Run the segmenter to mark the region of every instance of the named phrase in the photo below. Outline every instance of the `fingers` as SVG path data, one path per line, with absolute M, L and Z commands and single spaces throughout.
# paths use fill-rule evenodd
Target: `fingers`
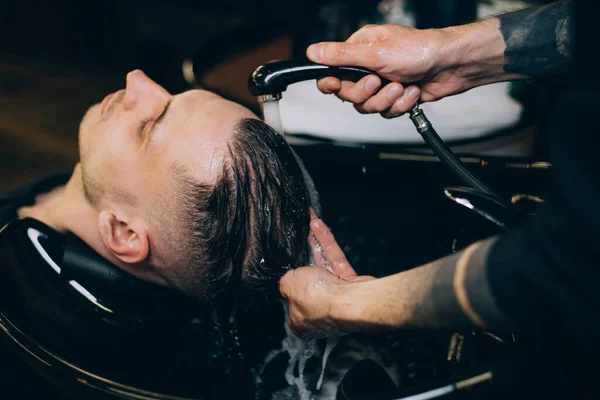
M 355 109 L 361 113 L 365 114 L 372 113 L 380 113 L 388 111 L 404 94 L 404 87 L 399 83 L 394 82 L 387 85 L 376 94 L 369 98 L 363 103 L 359 104 L 355 104 Z
M 288 271 L 279 281 L 279 290 L 282 296 L 287 299 L 288 311 L 288 324 L 293 333 L 300 338 L 306 339 L 321 336 L 326 336 L 326 333 L 335 330 L 335 326 L 331 325 L 329 318 L 330 303 L 333 299 L 334 286 L 340 282 L 344 282 L 340 277 L 318 266 L 307 266 Z
M 380 78 L 375 75 L 368 75 L 355 83 L 350 81 L 341 81 L 336 78 L 330 77 L 319 80 L 318 85 L 319 90 L 324 93 L 329 94 L 333 93 L 342 100 L 354 103 L 356 111 L 364 114 L 379 113 L 385 118 L 394 118 L 402 115 L 409 111 L 418 101 L 421 95 L 420 88 L 416 86 L 411 86 L 405 89 L 402 84 L 395 82 L 390 83 L 377 92 L 381 84 Z
M 420 95 L 420 91 L 419 87 L 415 86 L 411 86 L 404 89 L 404 94 L 391 106 L 389 110 L 381 113 L 384 118 L 394 118 L 402 115 L 407 112 L 418 102 Z
M 381 82 L 380 78 L 375 75 L 369 75 L 364 77 L 357 82 L 347 81 L 341 81 L 338 79 L 333 77 L 323 78 L 317 82 L 318 89 L 325 94 L 334 94 L 341 99 L 356 104 L 362 104 L 371 98 L 377 91 L 380 88 Z
M 309 46 L 306 52 L 307 56 L 311 61 L 332 66 L 347 66 L 352 65 L 357 66 L 361 66 L 369 68 L 368 64 L 370 49 L 367 45 L 363 44 L 336 42 L 321 42 Z
M 292 274 L 293 270 L 289 270 L 279 281 L 279 289 L 281 296 L 287 299 L 289 298 L 290 292 L 290 288 L 293 287 L 292 284 L 293 279 Z
M 357 104 L 363 103 L 370 99 L 379 89 L 381 85 L 381 79 L 375 75 L 369 75 L 362 78 L 356 83 L 349 81 L 341 81 L 341 88 L 337 94 L 336 94 L 340 99 Z
M 287 271 L 279 281 L 279 291 L 282 297 L 291 301 L 296 300 L 295 295 L 297 298 L 298 291 L 302 292 L 302 282 L 312 275 L 311 270 L 315 269 L 319 272 L 324 269 L 319 267 L 305 266 Z M 329 273 L 333 276 L 333 274 Z
M 309 244 L 312 252 L 314 265 L 326 265 L 327 261 L 324 256 L 321 245 L 315 237 L 313 232 L 310 230 L 308 241 L 309 239 Z M 310 211 L 310 215 L 311 221 L 318 219 L 318 217 L 314 209 L 311 206 Z
M 313 257 L 314 265 L 326 265 L 327 261 L 323 252 L 322 248 L 320 244 L 315 237 L 313 232 L 311 231 L 309 235 L 309 242 L 312 252 Z
M 317 86 L 320 91 L 325 94 L 332 94 L 336 93 L 340 91 L 342 87 L 342 83 L 338 78 L 332 77 L 327 77 L 317 81 Z
M 354 309 L 354 306 L 345 300 L 348 293 L 348 289 L 359 282 L 371 280 L 376 278 L 367 276 L 357 277 L 347 280 L 318 266 L 307 266 L 288 271 L 279 281 L 279 290 L 282 296 L 287 299 L 288 313 L 288 323 L 291 330 L 296 336 L 304 339 L 329 336 L 333 334 L 341 334 L 350 332 L 356 329 L 350 324 L 340 322 L 347 320 L 344 314 L 336 314 L 334 310 L 338 310 L 342 307 Z M 353 299 L 357 296 L 349 296 Z
M 312 232 L 314 233 L 316 239 L 320 244 L 325 258 L 335 273 L 336 274 L 343 279 L 347 280 L 357 276 L 356 273 L 349 263 L 342 250 L 337 243 L 333 235 L 327 226 L 319 219 L 314 219 L 310 224 Z

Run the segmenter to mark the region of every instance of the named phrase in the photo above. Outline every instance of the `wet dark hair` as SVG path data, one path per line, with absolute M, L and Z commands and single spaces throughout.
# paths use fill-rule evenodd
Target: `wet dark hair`
M 185 267 L 178 268 L 176 286 L 185 293 L 207 303 L 215 302 L 229 293 L 248 295 L 258 292 L 275 292 L 279 280 L 288 269 L 307 264 L 309 253 L 308 239 L 310 218 L 309 212 L 310 202 L 308 190 L 299 165 L 289 145 L 283 137 L 262 121 L 253 119 L 242 119 L 236 128 L 236 132 L 228 145 L 228 152 L 222 170 L 213 186 L 194 182 L 187 173 L 178 174 L 180 196 L 184 209 L 182 221 L 184 260 Z

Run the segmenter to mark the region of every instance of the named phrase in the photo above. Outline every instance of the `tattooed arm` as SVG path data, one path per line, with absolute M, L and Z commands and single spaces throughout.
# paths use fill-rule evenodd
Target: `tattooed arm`
M 311 45 L 307 50 L 307 55 L 312 61 L 329 65 L 356 65 L 371 69 L 393 82 L 380 90 L 381 81 L 378 77 L 368 76 L 355 83 L 342 81 L 332 77 L 321 79 L 317 85 L 323 93 L 334 93 L 343 100 L 354 103 L 357 110 L 362 113 L 379 113 L 388 118 L 399 116 L 408 110 L 419 100 L 425 102 L 460 93 L 477 86 L 501 81 L 541 77 L 566 72 L 571 60 L 570 51 L 569 24 L 571 8 L 570 1 L 561 1 L 544 6 L 526 9 L 465 25 L 438 29 L 421 30 L 398 25 L 368 25 L 357 31 L 344 43 L 328 42 Z M 402 82 L 417 82 L 416 86 L 403 87 Z
M 504 70 L 508 73 L 516 73 L 531 77 L 536 77 L 550 75 L 565 72 L 571 61 L 571 49 L 569 32 L 570 14 L 570 1 L 561 1 L 538 8 L 527 9 L 499 16 L 500 26 L 500 31 L 506 44 L 504 52 Z
M 543 77 L 566 72 L 571 61 L 569 26 L 571 8 L 570 1 L 559 1 L 542 7 L 530 8 L 506 14 L 471 24 L 443 29 L 447 33 L 448 41 L 441 51 L 443 69 L 450 80 L 454 75 L 460 83 L 458 92 L 480 85 L 500 81 Z

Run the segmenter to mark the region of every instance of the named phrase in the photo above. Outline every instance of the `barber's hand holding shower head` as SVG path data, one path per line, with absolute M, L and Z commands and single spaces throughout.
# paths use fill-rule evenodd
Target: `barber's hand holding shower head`
M 318 80 L 318 88 L 325 93 L 334 93 L 343 100 L 352 102 L 357 111 L 364 113 L 379 113 L 386 118 L 398 117 L 409 111 L 411 119 L 424 139 L 445 164 L 450 168 L 467 184 L 503 202 L 502 198 L 490 187 L 478 180 L 460 161 L 443 142 L 422 111 L 414 106 L 419 102 L 433 101 L 449 95 L 460 93 L 474 87 L 494 82 L 513 79 L 521 75 L 507 73 L 504 69 L 506 43 L 499 33 L 500 21 L 496 18 L 466 25 L 441 29 L 421 30 L 399 25 L 367 25 L 350 36 L 346 42 L 328 42 L 313 44 L 307 50 L 308 59 L 316 63 L 334 67 L 349 66 L 360 67 L 376 73 L 365 76 L 357 82 L 331 77 Z M 385 87 L 381 89 L 382 77 L 390 81 Z M 401 84 L 407 82 L 414 82 L 406 88 Z
M 367 25 L 357 31 L 344 42 L 326 42 L 314 44 L 308 47 L 307 56 L 311 61 L 332 66 L 352 65 L 366 68 L 393 82 L 380 89 L 381 79 L 374 75 L 366 76 L 357 82 L 343 81 L 333 77 L 324 78 L 318 81 L 318 87 L 323 93 L 336 95 L 343 100 L 351 102 L 360 113 L 379 113 L 386 118 L 393 118 L 402 115 L 411 109 L 418 101 L 425 102 L 434 101 L 446 96 L 463 92 L 473 87 L 502 79 L 491 79 L 502 70 L 502 60 L 490 59 L 490 65 L 471 65 L 470 59 L 471 53 L 482 51 L 462 44 L 465 37 L 471 35 L 470 26 L 422 30 L 399 25 Z M 483 37 L 488 30 L 478 27 L 475 33 Z M 489 30 L 491 34 L 498 31 L 491 21 Z M 402 82 L 416 82 L 418 86 L 414 85 L 403 87 Z M 489 48 L 490 54 L 498 54 L 498 49 Z M 501 38 L 498 46 L 503 46 Z M 477 24 L 489 23 L 485 21 Z

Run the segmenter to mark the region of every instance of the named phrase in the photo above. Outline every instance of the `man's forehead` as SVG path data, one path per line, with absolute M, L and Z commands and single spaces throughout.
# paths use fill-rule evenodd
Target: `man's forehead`
M 218 99 L 224 99 L 219 95 L 211 91 L 200 89 L 193 89 L 183 92 L 176 96 L 179 96 L 187 98 L 191 101 L 198 103 L 205 101 L 217 100 Z
M 207 183 L 213 181 L 222 169 L 224 158 L 228 152 L 228 143 L 235 134 L 236 127 L 243 118 L 255 118 L 254 114 L 244 107 L 211 92 L 203 90 L 191 90 L 173 97 L 172 103 L 165 121 L 164 129 L 171 136 L 163 149 L 168 162 L 178 161 L 184 165 L 198 181 Z
M 245 107 L 239 104 L 224 98 L 219 95 L 209 91 L 200 89 L 194 89 L 182 93 L 178 95 L 174 96 L 174 103 L 186 111 L 196 114 L 208 114 L 208 117 L 224 121 L 231 119 L 240 120 L 243 118 L 256 118 L 255 114 Z M 193 115 L 188 116 L 193 118 Z

